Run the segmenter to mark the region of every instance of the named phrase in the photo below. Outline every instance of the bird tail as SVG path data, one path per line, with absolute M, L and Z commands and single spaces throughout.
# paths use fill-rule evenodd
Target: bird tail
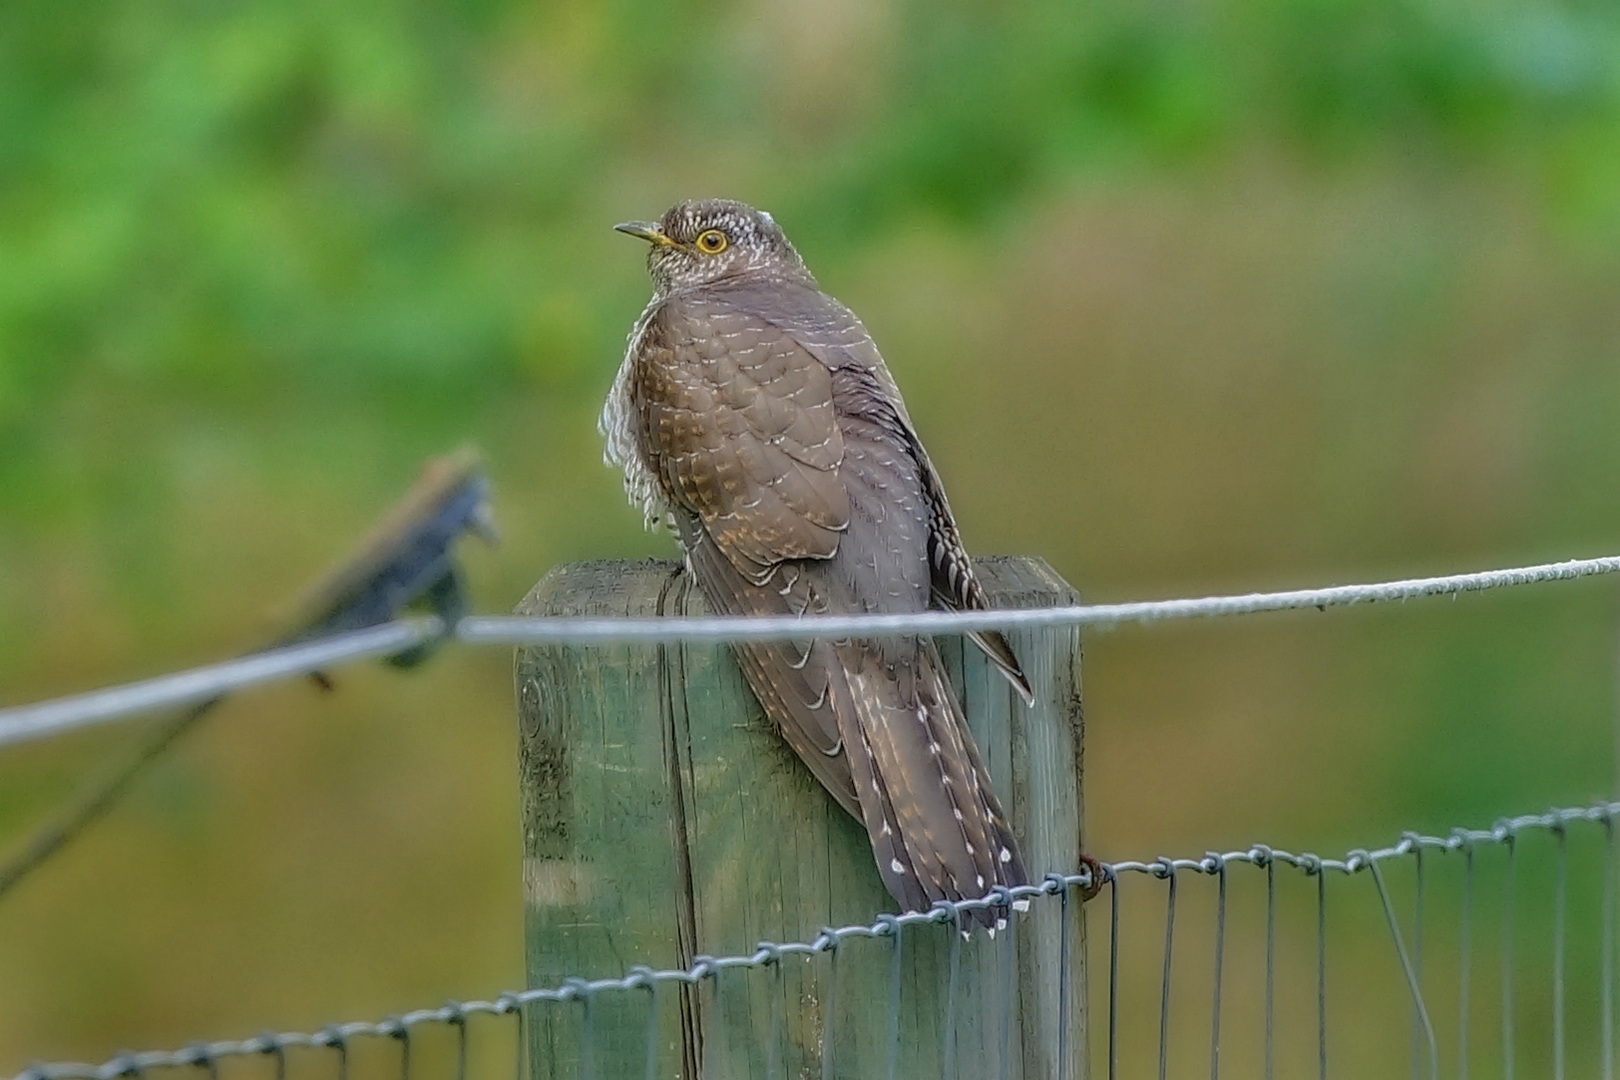
M 843 741 L 880 874 L 892 895 L 908 910 L 926 911 L 937 900 L 961 901 L 982 898 L 998 886 L 1011 887 L 1028 883 L 1016 838 L 995 794 L 955 694 L 943 677 L 941 661 L 931 639 L 907 639 L 901 642 L 852 642 L 845 646 L 848 699 L 838 711 Z M 959 926 L 999 928 L 1008 916 L 1005 904 L 962 912 Z M 1014 902 L 1022 910 L 1027 899 Z

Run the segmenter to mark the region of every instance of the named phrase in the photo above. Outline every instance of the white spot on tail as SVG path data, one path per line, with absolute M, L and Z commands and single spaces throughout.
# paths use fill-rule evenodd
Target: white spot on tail
M 1013 900 L 1012 906 L 1015 911 L 1022 912 L 1026 912 L 1030 910 L 1030 900 L 1027 898 Z
M 890 865 L 892 871 L 896 873 L 905 873 L 905 866 L 897 859 L 892 859 Z
M 1006 864 L 1012 862 L 1012 854 L 1008 848 L 1004 847 L 1000 849 L 999 856 L 1000 863 Z

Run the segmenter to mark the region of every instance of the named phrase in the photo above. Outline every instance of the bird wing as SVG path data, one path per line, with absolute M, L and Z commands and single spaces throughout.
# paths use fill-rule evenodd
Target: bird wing
M 938 606 L 953 610 L 983 610 L 988 608 L 987 598 L 963 544 L 937 473 L 913 434 L 913 439 L 922 469 L 925 490 L 932 512 L 928 547 L 932 594 Z M 1034 705 L 1033 692 L 1010 645 L 1000 630 L 970 631 L 968 636 L 987 656 L 1028 705 Z
M 954 610 L 986 610 L 989 603 L 965 548 L 941 480 L 911 422 L 899 390 L 868 331 L 854 314 L 814 289 L 781 290 L 799 303 L 774 304 L 772 320 L 831 371 L 853 368 L 870 372 L 874 384 L 870 396 L 886 405 L 893 415 L 894 433 L 917 464 L 929 513 L 928 555 L 933 600 L 938 607 Z M 1009 643 L 999 630 L 972 632 L 967 636 L 981 649 L 1026 702 L 1033 705 L 1033 692 Z
M 648 320 L 631 395 L 641 417 L 644 448 L 675 502 L 696 513 L 719 548 L 751 582 L 763 584 L 783 559 L 831 557 L 848 522 L 850 502 L 836 472 L 844 451 L 831 400 L 830 372 L 806 356 L 789 335 L 735 307 L 696 298 L 673 298 Z
M 809 640 L 774 642 L 736 642 L 731 646 L 747 681 L 788 744 L 847 812 L 860 821 L 862 813 L 837 717 L 839 702 L 848 690 L 836 681 L 838 662 L 829 641 Z M 826 602 L 813 588 L 811 577 L 792 563 L 782 569 L 780 587 L 774 580 L 758 586 L 740 572 L 693 513 L 677 508 L 676 526 L 693 572 L 711 606 L 718 614 L 734 615 L 826 613 Z
M 830 374 L 777 328 L 730 305 L 694 298 L 675 298 L 649 318 L 631 390 L 644 457 L 668 493 L 689 564 L 716 613 L 735 615 L 827 613 L 827 600 L 801 562 L 833 557 L 850 515 L 848 494 L 836 474 L 845 450 L 833 412 Z M 846 810 L 859 819 L 860 809 L 834 709 L 832 675 L 838 669 L 827 641 L 739 642 L 733 648 L 751 686 L 789 744 Z

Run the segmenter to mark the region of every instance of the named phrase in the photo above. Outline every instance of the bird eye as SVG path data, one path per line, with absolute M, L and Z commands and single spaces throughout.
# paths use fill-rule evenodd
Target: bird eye
M 725 233 L 718 229 L 708 229 L 698 235 L 695 242 L 698 249 L 706 254 L 717 254 L 725 250 L 729 242 Z

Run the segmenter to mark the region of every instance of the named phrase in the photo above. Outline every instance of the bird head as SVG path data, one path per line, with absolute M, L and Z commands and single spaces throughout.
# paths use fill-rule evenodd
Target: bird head
M 811 280 L 802 260 L 770 214 L 730 199 L 687 200 L 672 207 L 657 221 L 631 221 L 614 226 L 617 230 L 649 241 L 648 268 L 658 290 L 665 293 L 755 273 L 771 274 Z

